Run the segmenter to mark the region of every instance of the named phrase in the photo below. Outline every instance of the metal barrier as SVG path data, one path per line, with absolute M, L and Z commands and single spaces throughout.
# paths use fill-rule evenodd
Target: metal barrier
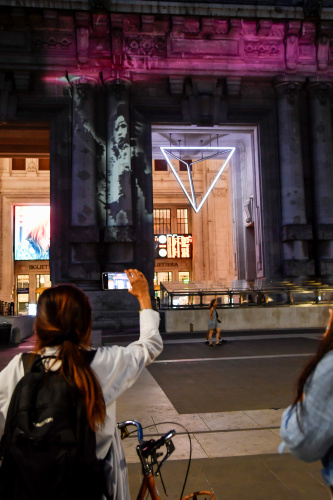
M 333 303 L 333 284 L 321 282 L 315 280 L 307 281 L 300 283 L 288 281 L 258 280 L 251 282 L 240 280 L 231 282 L 228 287 L 225 284 L 216 282 L 190 282 L 185 284 L 181 282 L 166 282 L 160 283 L 161 296 L 160 299 L 160 310 L 176 309 L 185 309 L 208 308 L 211 300 L 217 298 L 219 308 L 248 307 L 260 307 L 287 306 L 307 304 Z

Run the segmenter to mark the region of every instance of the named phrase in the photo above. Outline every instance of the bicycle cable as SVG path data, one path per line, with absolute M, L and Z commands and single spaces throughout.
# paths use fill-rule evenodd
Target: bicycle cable
M 192 454 L 192 442 L 190 434 L 186 427 L 176 422 L 170 421 L 167 421 L 163 422 L 159 422 L 155 424 L 151 424 L 147 426 L 143 427 L 143 429 L 147 429 L 152 427 L 156 427 L 159 425 L 167 425 L 165 424 L 172 425 L 176 425 L 182 428 L 186 433 L 188 437 L 190 446 L 188 464 L 186 472 L 182 490 L 180 497 L 180 500 L 182 499 L 188 478 L 190 468 L 191 464 Z

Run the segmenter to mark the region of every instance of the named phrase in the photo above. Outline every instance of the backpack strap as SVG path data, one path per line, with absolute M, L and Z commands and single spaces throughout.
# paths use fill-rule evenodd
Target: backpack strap
M 42 357 L 38 354 L 36 354 L 32 352 L 25 352 L 23 353 L 22 354 L 22 361 L 24 370 L 24 374 L 26 374 L 30 370 L 35 359 L 39 359 Z
M 83 350 L 82 352 L 84 356 L 84 357 L 89 365 L 91 364 L 96 354 L 97 350 L 98 349 L 91 349 L 87 350 Z
M 22 353 L 22 361 L 24 369 L 24 374 L 26 374 L 31 368 L 34 362 L 38 360 L 39 362 L 41 359 L 53 357 L 52 358 L 56 357 L 54 356 L 48 356 L 42 357 L 41 355 L 33 353 L 34 352 L 24 352 L 26 353 Z M 82 351 L 86 360 L 89 365 L 91 364 L 94 358 L 97 351 L 96 349 L 92 349 L 90 350 L 86 350 Z

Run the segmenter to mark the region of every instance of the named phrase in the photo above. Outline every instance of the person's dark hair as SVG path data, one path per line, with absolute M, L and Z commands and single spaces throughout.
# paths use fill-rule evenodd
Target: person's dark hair
M 55 361 L 61 360 L 61 372 L 71 386 L 79 390 L 83 397 L 90 427 L 95 431 L 104 424 L 106 409 L 101 387 L 93 371 L 84 356 L 83 350 L 90 346 L 91 328 L 91 308 L 88 298 L 80 289 L 73 285 L 65 284 L 47 289 L 42 293 L 38 301 L 34 330 L 36 334 L 36 352 L 47 346 L 60 346 Z
M 297 382 L 296 390 L 296 394 L 295 398 L 293 402 L 294 407 L 299 401 L 301 410 L 302 412 L 302 397 L 304 392 L 304 388 L 306 383 L 309 378 L 313 373 L 318 364 L 329 351 L 333 349 L 333 327 L 330 327 L 327 331 L 325 335 L 319 345 L 316 354 L 312 358 L 305 366 L 303 370 L 299 376 Z
M 213 305 L 217 299 L 215 298 L 211 300 L 209 308 L 215 307 Z

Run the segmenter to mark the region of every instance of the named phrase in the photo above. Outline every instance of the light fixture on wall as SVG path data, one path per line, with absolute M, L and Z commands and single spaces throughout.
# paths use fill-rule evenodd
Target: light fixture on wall
M 172 146 L 168 147 L 159 147 L 169 166 L 189 201 L 195 212 L 198 213 L 206 200 L 210 193 L 235 151 L 235 147 L 209 147 L 201 146 L 195 147 L 191 146 L 185 147 L 177 146 Z M 227 158 L 225 159 L 216 176 L 199 204 L 197 204 L 193 183 L 191 168 L 191 166 L 200 162 L 214 159 L 224 153 L 227 153 Z M 191 194 L 188 193 L 171 160 L 176 159 L 181 163 L 186 165 L 188 174 Z M 191 150 L 193 153 L 191 160 L 185 160 L 182 156 L 182 151 L 188 157 Z M 201 152 L 201 158 L 196 160 L 192 159 L 198 156 Z M 207 156 L 203 157 L 205 153 Z

